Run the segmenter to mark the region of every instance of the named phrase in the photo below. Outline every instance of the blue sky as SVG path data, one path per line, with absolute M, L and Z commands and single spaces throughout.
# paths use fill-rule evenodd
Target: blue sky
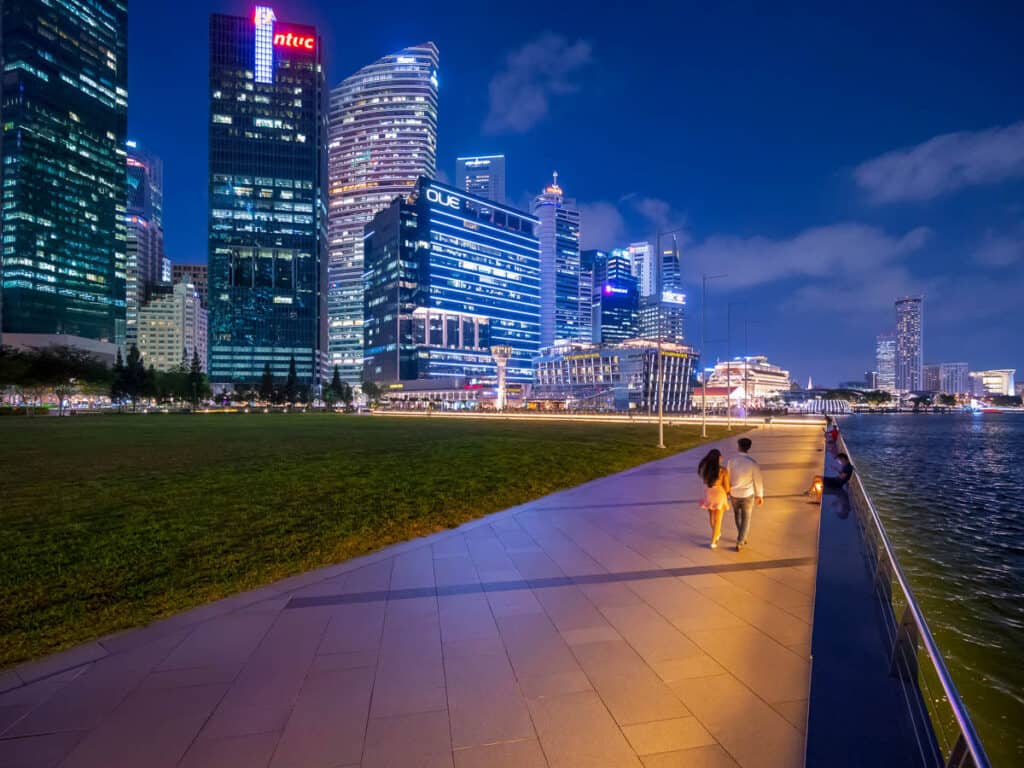
M 908 3 L 812 5 L 726 3 L 450 3 L 284 0 L 273 3 L 278 19 L 315 24 L 324 36 L 329 86 L 376 58 L 410 44 L 433 39 L 440 48 L 439 170 L 450 177 L 457 154 L 506 153 L 509 197 L 524 206 L 557 169 L 562 187 L 582 204 L 584 245 L 608 248 L 679 226 L 690 305 L 689 335 L 700 339 L 700 273 L 729 273 L 711 285 L 707 309 L 708 359 L 726 355 L 726 305 L 733 303 L 732 351 L 743 352 L 744 320 L 749 320 L 750 353 L 766 353 L 803 383 L 858 378 L 873 364 L 874 335 L 893 325 L 892 301 L 902 293 L 925 293 L 925 357 L 928 362 L 967 360 L 975 368 L 1024 366 L 1024 87 L 1024 16 L 1018 4 L 972 3 L 946 9 Z M 251 13 L 250 2 L 181 0 L 173 4 L 135 2 L 129 11 L 130 134 L 165 159 L 165 225 L 168 254 L 174 261 L 204 262 L 206 250 L 207 29 L 209 12 Z

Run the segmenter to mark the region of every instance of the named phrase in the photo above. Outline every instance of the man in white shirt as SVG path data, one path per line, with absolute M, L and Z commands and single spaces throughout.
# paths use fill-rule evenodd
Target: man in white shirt
M 746 544 L 755 501 L 758 506 L 763 505 L 764 493 L 762 476 L 759 464 L 748 454 L 753 442 L 745 437 L 738 440 L 739 454 L 729 459 L 727 466 L 731 488 L 730 498 L 733 507 L 735 520 L 738 533 L 737 538 L 736 551 L 741 551 Z

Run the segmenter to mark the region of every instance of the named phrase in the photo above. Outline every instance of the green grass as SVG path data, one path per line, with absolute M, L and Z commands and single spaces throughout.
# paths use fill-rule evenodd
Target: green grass
M 195 416 L 7 417 L 0 420 L 0 669 L 296 573 L 345 560 L 401 540 L 425 534 L 666 455 L 653 446 L 655 427 L 589 423 L 419 419 L 302 414 L 280 415 Z M 669 453 L 701 443 L 695 426 L 667 428 Z

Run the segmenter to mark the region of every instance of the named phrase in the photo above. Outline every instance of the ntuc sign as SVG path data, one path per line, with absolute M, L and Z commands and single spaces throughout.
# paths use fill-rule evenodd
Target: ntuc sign
M 291 33 L 275 32 L 273 39 L 274 45 L 280 47 L 310 51 L 315 51 L 315 36 L 309 35 L 298 35 Z

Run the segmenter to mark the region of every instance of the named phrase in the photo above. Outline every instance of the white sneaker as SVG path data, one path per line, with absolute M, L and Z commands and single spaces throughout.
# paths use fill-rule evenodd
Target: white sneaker
M 710 544 L 710 548 L 713 549 L 717 549 L 718 547 L 718 543 L 715 541 Z

